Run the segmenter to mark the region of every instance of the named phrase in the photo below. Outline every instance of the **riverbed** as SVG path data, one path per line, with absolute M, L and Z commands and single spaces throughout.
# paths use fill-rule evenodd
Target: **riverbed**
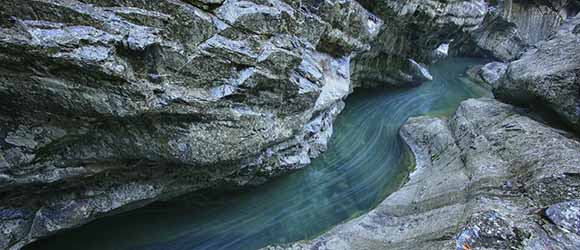
M 204 192 L 171 202 L 155 204 L 125 213 L 100 219 L 84 226 L 37 242 L 24 249 L 31 250 L 152 250 L 255 249 L 271 244 L 285 243 L 312 238 L 338 224 L 372 209 L 403 183 L 413 165 L 412 156 L 398 135 L 399 128 L 409 117 L 425 114 L 437 116 L 448 116 L 462 100 L 489 95 L 488 91 L 468 81 L 464 76 L 465 70 L 471 65 L 484 63 L 481 59 L 449 58 L 430 67 L 434 80 L 415 88 L 403 89 L 357 90 L 346 101 L 346 107 L 335 122 L 335 130 L 327 151 L 305 168 L 269 182 L 264 185 L 239 192 L 231 193 Z

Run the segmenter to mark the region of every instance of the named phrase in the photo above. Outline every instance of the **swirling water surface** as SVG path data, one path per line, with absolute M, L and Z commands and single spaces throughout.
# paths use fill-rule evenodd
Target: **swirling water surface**
M 271 244 L 283 243 L 312 238 L 336 225 L 371 209 L 400 186 L 407 175 L 412 164 L 412 157 L 398 135 L 398 129 L 409 117 L 423 114 L 440 115 L 449 115 L 463 99 L 488 95 L 486 91 L 466 81 L 462 76 L 468 66 L 484 62 L 478 59 L 449 58 L 431 67 L 434 80 L 412 89 L 385 90 L 358 90 L 348 98 L 346 107 L 335 122 L 335 132 L 329 144 L 328 151 L 304 169 L 243 192 L 232 194 L 200 194 L 186 202 L 175 202 L 153 205 L 125 213 L 101 219 L 76 229 L 36 242 L 25 249 L 32 250 L 178 250 L 255 249 Z

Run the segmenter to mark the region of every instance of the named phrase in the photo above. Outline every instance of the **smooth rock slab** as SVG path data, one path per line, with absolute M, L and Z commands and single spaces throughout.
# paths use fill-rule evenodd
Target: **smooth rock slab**
M 490 99 L 470 99 L 462 103 L 453 116 L 446 120 L 440 118 L 424 117 L 411 118 L 400 130 L 401 135 L 411 148 L 417 159 L 417 166 L 406 185 L 384 200 L 379 206 L 367 214 L 338 226 L 318 238 L 285 246 L 273 246 L 265 249 L 465 249 L 541 249 L 579 249 L 580 237 L 577 233 L 577 203 L 580 193 L 577 189 L 580 179 L 573 177 L 580 173 L 580 143 L 563 135 L 561 131 L 553 129 L 520 114 L 518 108 Z M 552 183 L 550 188 L 538 189 L 539 183 Z M 545 207 L 547 216 L 552 222 L 547 222 L 542 211 Z M 554 181 L 555 177 L 564 181 Z

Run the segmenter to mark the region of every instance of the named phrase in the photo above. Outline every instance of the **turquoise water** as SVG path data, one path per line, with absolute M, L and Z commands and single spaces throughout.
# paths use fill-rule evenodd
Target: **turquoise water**
M 153 250 L 256 249 L 270 244 L 291 242 L 315 237 L 333 226 L 371 209 L 400 186 L 412 165 L 411 155 L 398 136 L 398 129 L 408 117 L 423 114 L 443 116 L 452 112 L 462 100 L 488 94 L 485 90 L 465 81 L 461 76 L 468 66 L 484 62 L 478 59 L 450 58 L 431 67 L 434 80 L 414 89 L 358 91 L 348 98 L 346 107 L 335 123 L 335 133 L 329 144 L 328 151 L 306 168 L 247 191 L 235 194 L 221 194 L 201 193 L 186 200 L 153 205 L 126 213 L 101 219 L 87 225 L 38 242 L 25 249 L 31 250 Z

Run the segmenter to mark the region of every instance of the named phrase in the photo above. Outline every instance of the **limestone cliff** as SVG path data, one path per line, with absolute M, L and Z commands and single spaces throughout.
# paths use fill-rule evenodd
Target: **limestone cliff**
M 490 86 L 499 100 L 521 105 L 517 107 L 491 99 L 473 99 L 464 101 L 451 118 L 419 117 L 410 119 L 400 130 L 400 134 L 411 148 L 416 158 L 416 169 L 412 172 L 408 181 L 402 188 L 385 199 L 377 208 L 360 217 L 345 223 L 314 239 L 283 246 L 272 246 L 265 249 L 321 250 L 342 249 L 416 249 L 435 250 L 444 249 L 503 250 L 507 249 L 546 250 L 552 249 L 571 250 L 580 249 L 580 144 L 576 134 L 579 130 L 579 75 L 580 15 L 565 21 L 550 35 L 536 33 L 521 40 L 527 43 L 546 35 L 546 40 L 540 41 L 523 53 L 519 59 L 508 64 L 496 62 L 474 69 L 469 74 Z M 538 106 L 546 108 L 545 113 L 557 115 L 568 127 L 535 112 Z M 568 132 L 545 124 L 556 125 Z
M 488 13 L 484 20 L 478 28 L 467 32 L 451 43 L 451 53 L 456 54 L 486 57 L 502 61 L 511 61 L 517 59 L 524 51 L 528 47 L 547 38 L 560 27 L 569 16 L 578 10 L 578 6 L 572 1 L 567 0 L 553 1 L 504 0 L 506 1 L 496 1 L 497 3 L 490 6 Z
M 360 3 L 379 16 L 385 22 L 370 51 L 360 54 L 353 60 L 352 75 L 354 83 L 366 87 L 389 86 L 401 86 L 418 84 L 431 78 L 424 65 L 433 62 L 433 51 L 443 44 L 447 43 L 463 31 L 467 32 L 477 27 L 482 21 L 486 13 L 486 3 L 482 0 L 453 0 L 449 1 L 437 0 L 421 1 L 417 0 L 409 1 L 385 0 L 377 1 L 365 0 Z
M 399 86 L 416 84 L 431 77 L 424 65 L 436 60 L 433 50 L 461 35 L 452 49 L 460 54 L 481 55 L 508 61 L 518 58 L 529 45 L 548 37 L 570 13 L 570 1 L 540 1 L 532 6 L 517 2 L 490 12 L 485 0 L 367 0 L 4 0 L 0 7 L 0 249 L 17 250 L 30 242 L 105 216 L 204 188 L 257 185 L 273 177 L 304 166 L 326 149 L 334 117 L 343 109 L 343 99 L 356 87 Z M 546 126 L 522 115 L 517 108 L 491 100 L 465 101 L 451 120 L 424 117 L 413 119 L 400 131 L 415 152 L 419 164 L 409 183 L 369 214 L 345 224 L 312 241 L 295 244 L 292 248 L 345 249 L 392 249 L 460 247 L 546 249 L 550 246 L 578 250 L 578 200 L 580 145 L 570 134 Z M 497 96 L 513 103 L 537 101 L 553 110 L 571 125 L 578 126 L 578 24 L 568 24 L 562 31 L 508 66 L 506 76 L 490 75 Z
M 254 0 L 250 1 L 102 0 L 6 0 L 0 6 L 0 233 L 0 249 L 17 249 L 34 240 L 90 221 L 104 215 L 144 205 L 153 201 L 217 185 L 252 185 L 261 183 L 269 178 L 306 165 L 325 148 L 332 131 L 332 121 L 344 105 L 342 100 L 351 90 L 349 63 L 352 53 L 368 48 L 382 22 L 354 1 L 304 1 Z

